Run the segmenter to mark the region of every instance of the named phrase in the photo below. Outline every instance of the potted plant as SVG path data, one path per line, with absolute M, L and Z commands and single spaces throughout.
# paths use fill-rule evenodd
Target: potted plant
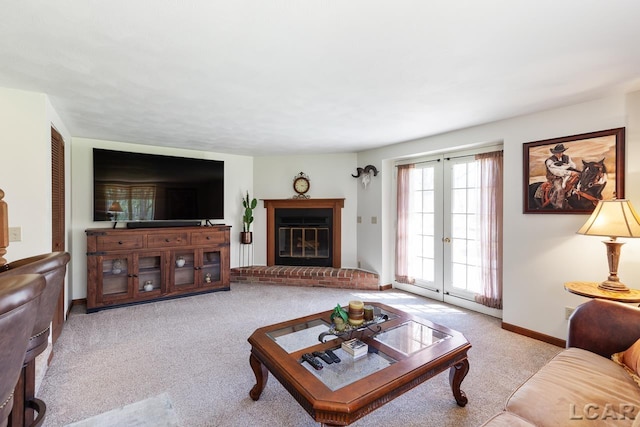
M 243 221 L 243 230 L 241 233 L 241 243 L 246 244 L 252 244 L 252 233 L 250 230 L 251 225 L 254 219 L 253 214 L 253 209 L 255 209 L 257 205 L 257 198 L 250 199 L 248 191 L 247 190 L 245 197 L 241 200 L 244 208 Z
M 337 304 L 330 316 L 330 320 L 334 323 L 336 331 L 341 331 L 345 329 L 348 318 L 348 313 L 338 304 Z

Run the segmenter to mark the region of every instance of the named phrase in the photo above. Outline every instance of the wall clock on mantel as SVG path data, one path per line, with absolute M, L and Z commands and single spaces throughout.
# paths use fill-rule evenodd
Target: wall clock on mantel
M 310 188 L 310 180 L 308 176 L 302 172 L 301 172 L 293 178 L 293 188 L 296 193 L 292 198 L 301 198 L 306 199 L 310 196 L 306 194 Z

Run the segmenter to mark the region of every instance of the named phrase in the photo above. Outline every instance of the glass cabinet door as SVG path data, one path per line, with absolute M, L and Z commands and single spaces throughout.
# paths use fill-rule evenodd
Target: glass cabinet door
M 164 288 L 163 261 L 164 257 L 162 253 L 151 253 L 147 254 L 141 254 L 138 258 L 138 264 L 137 285 L 136 289 L 139 296 L 157 296 Z
M 172 258 L 173 285 L 175 289 L 183 289 L 194 288 L 197 286 L 196 279 L 196 274 L 195 274 L 197 265 L 195 263 L 196 259 L 194 251 L 175 251 Z
M 201 269 L 200 270 L 201 274 L 202 286 L 206 287 L 208 286 L 212 286 L 221 281 L 220 256 L 220 251 L 204 251 L 202 257 Z
M 102 301 L 106 301 L 129 298 L 132 297 L 132 289 L 130 285 L 132 278 L 131 270 L 132 266 L 130 257 L 106 256 L 101 259 L 101 271 L 99 291 L 97 297 Z

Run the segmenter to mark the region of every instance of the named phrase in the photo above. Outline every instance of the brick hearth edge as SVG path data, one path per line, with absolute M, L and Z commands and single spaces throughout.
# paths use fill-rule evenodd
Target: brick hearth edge
M 375 273 L 357 269 L 322 267 L 294 266 L 252 266 L 248 267 L 231 268 L 231 282 L 237 282 L 284 285 L 340 288 L 370 290 L 380 290 L 379 276 Z

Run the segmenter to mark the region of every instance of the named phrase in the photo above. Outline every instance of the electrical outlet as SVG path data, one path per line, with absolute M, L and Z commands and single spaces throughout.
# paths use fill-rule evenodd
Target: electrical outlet
M 576 308 L 569 307 L 565 307 L 565 319 L 567 319 L 568 320 L 570 316 L 575 309 Z
M 9 242 L 20 242 L 21 240 L 21 227 L 10 227 L 8 228 L 9 234 Z

